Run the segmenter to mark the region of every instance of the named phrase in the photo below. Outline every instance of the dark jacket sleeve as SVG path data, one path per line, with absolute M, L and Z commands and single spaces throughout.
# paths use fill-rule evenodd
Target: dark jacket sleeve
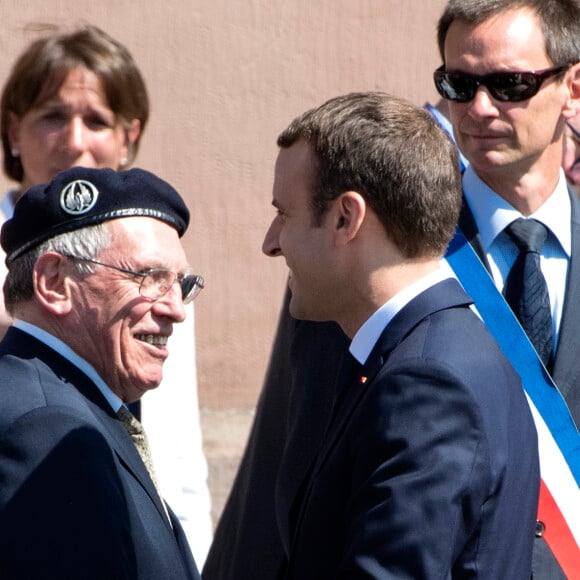
M 47 569 L 51 578 L 67 579 L 131 579 L 137 577 L 136 560 L 132 544 L 127 506 L 113 451 L 98 430 L 75 415 L 71 409 L 62 407 L 41 407 L 28 413 L 12 424 L 8 430 L 0 435 L 0 517 L 0 577 L 19 580 L 48 578 Z

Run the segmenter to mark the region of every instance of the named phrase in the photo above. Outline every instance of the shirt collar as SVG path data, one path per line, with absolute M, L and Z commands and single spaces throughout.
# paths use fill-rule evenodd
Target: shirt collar
M 449 277 L 448 271 L 438 269 L 422 278 L 409 286 L 394 296 L 376 311 L 360 328 L 355 335 L 349 347 L 350 352 L 359 363 L 364 364 L 382 333 L 386 327 L 403 307 L 413 299 L 427 289 L 439 282 Z
M 512 222 L 523 215 L 482 181 L 470 165 L 465 171 L 463 177 L 463 189 L 465 197 L 475 219 L 484 249 L 487 252 L 499 234 Z M 537 219 L 549 228 L 568 256 L 571 256 L 571 204 L 567 184 L 564 173 L 560 169 L 560 178 L 553 193 L 536 212 L 528 217 Z
M 4 216 L 5 220 L 8 220 L 12 218 L 14 210 L 13 191 L 9 191 L 5 195 L 0 202 L 0 211 Z
M 434 106 L 429 103 L 425 103 L 424 107 L 433 117 L 439 126 L 444 130 L 455 144 L 455 140 L 453 130 L 451 123 L 447 117 L 442 113 Z M 468 161 L 464 156 L 457 148 L 457 152 L 459 159 L 461 172 L 469 165 Z
M 75 366 L 85 374 L 94 382 L 115 412 L 117 413 L 123 403 L 120 397 L 115 394 L 103 380 L 94 368 L 84 359 L 78 355 L 65 343 L 53 335 L 38 327 L 22 320 L 16 319 L 12 325 L 22 331 L 32 336 L 56 352 Z

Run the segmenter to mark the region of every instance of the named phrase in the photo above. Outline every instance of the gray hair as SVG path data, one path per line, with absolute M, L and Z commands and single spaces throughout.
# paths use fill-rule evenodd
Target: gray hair
M 100 224 L 61 234 L 50 239 L 14 260 L 9 266 L 9 270 L 3 286 L 4 300 L 7 311 L 14 316 L 15 311 L 18 306 L 31 300 L 34 296 L 33 273 L 36 262 L 40 256 L 48 252 L 55 252 L 65 255 L 72 255 L 88 259 L 96 259 L 111 244 L 111 236 L 106 222 Z M 89 273 L 93 271 L 92 265 L 85 262 L 75 261 L 74 266 L 79 273 Z

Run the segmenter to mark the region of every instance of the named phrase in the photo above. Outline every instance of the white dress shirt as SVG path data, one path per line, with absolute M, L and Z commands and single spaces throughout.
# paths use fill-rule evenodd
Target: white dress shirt
M 59 354 L 79 369 L 91 379 L 105 398 L 116 414 L 124 402 L 113 392 L 96 371 L 93 366 L 77 354 L 66 344 L 54 336 L 40 328 L 27 322 L 17 319 L 13 320 L 13 326 L 32 336 Z
M 468 204 L 473 214 L 491 270 L 491 275 L 498 290 L 502 292 L 509 272 L 519 253 L 519 249 L 503 229 L 518 218 L 527 218 L 518 211 L 490 188 L 476 175 L 471 167 L 467 167 L 463 177 L 463 189 Z M 553 193 L 536 212 L 529 216 L 544 224 L 550 232 L 540 254 L 541 269 L 547 282 L 551 305 L 554 348 L 556 347 L 562 314 L 568 270 L 571 254 L 571 205 L 565 175 L 561 169 L 559 181 Z
M 446 269 L 442 268 L 425 276 L 394 296 L 376 311 L 367 320 L 360 328 L 352 339 L 349 349 L 351 353 L 359 363 L 364 364 L 387 325 L 389 324 L 399 311 L 414 298 L 432 286 L 450 277 L 449 273 Z

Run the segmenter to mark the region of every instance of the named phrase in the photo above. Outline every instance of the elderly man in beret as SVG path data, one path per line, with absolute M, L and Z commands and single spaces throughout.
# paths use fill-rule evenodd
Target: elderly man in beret
M 144 434 L 125 406 L 159 385 L 173 324 L 184 320 L 184 304 L 194 298 L 203 286 L 203 278 L 189 273 L 180 238 L 188 226 L 189 212 L 180 196 L 170 185 L 150 173 L 137 169 L 119 173 L 106 169 L 74 168 L 57 175 L 49 185 L 32 187 L 15 207 L 14 217 L 2 227 L 1 240 L 9 270 L 4 287 L 5 302 L 15 321 L 0 346 L 0 579 L 195 579 L 200 577 L 177 519 L 158 493 Z

